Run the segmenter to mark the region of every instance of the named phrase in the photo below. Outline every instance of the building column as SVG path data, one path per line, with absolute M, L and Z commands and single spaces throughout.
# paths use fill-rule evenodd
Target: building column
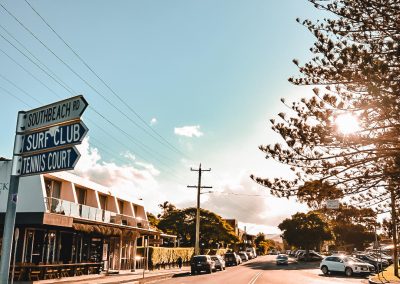
M 137 248 L 137 236 L 135 236 L 134 241 L 133 256 L 133 268 L 130 270 L 134 272 L 136 271 L 136 264 Z

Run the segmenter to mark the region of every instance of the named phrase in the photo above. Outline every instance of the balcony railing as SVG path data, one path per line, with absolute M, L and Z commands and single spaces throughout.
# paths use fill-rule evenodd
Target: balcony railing
M 148 229 L 149 225 L 148 221 L 142 219 L 113 212 L 81 204 L 76 203 L 69 201 L 55 198 L 45 197 L 45 201 L 46 207 L 47 212 L 53 213 L 60 214 L 72 217 L 85 219 L 93 221 L 108 223 L 132 227 L 144 228 Z

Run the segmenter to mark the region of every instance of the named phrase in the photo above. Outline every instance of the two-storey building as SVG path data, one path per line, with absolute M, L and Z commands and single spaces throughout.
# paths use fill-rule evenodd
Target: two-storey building
M 19 230 L 19 237 L 17 245 L 16 258 L 17 263 L 34 265 L 49 264 L 89 264 L 98 264 L 97 268 L 103 270 L 130 270 L 136 268 L 136 248 L 138 238 L 147 235 L 159 235 L 160 233 L 150 228 L 142 201 L 122 194 L 121 191 L 105 187 L 67 172 L 37 175 L 20 178 L 17 207 L 16 226 Z M 2 231 L 7 203 L 8 190 L 11 170 L 11 161 L 0 161 L 0 218 Z M 67 274 L 72 276 L 76 271 L 67 271 Z M 84 272 L 89 273 L 89 268 Z M 41 272 L 43 277 L 45 272 Z

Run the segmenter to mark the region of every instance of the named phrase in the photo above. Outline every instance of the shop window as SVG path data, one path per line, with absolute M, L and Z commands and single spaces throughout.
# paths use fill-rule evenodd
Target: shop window
M 25 237 L 24 256 L 23 258 L 24 262 L 37 264 L 40 262 L 44 262 L 45 250 L 46 250 L 45 241 L 45 235 L 46 235 L 44 230 L 31 229 L 27 229 L 26 232 Z

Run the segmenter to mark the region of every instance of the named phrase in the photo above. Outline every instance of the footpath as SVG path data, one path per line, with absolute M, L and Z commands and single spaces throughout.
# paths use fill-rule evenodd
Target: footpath
M 118 284 L 122 283 L 131 284 L 138 284 L 151 282 L 187 275 L 190 273 L 190 267 L 182 267 L 182 269 L 176 268 L 157 270 L 149 271 L 145 271 L 143 278 L 143 270 L 140 269 L 134 272 L 130 272 L 117 274 L 113 274 L 87 275 L 71 277 L 67 277 L 58 279 L 52 279 L 29 282 L 36 284 L 70 284 L 74 283 L 79 284 Z M 30 283 L 28 282 L 15 282 L 16 284 L 19 283 Z

